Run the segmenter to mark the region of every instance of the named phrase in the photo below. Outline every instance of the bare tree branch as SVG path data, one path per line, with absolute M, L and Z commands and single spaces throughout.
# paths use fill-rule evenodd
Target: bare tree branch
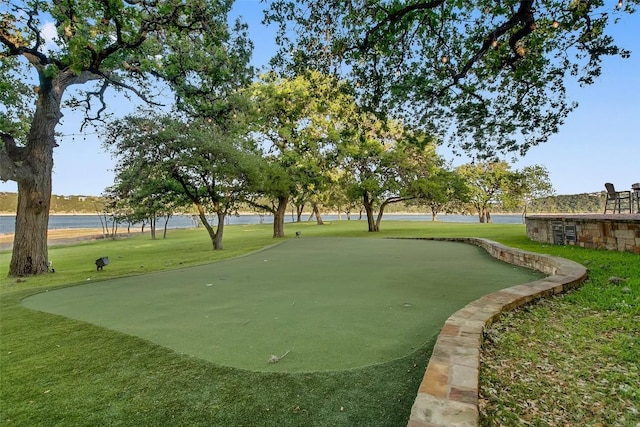
M 93 121 L 101 120 L 101 113 L 107 109 L 107 105 L 104 99 L 104 95 L 106 90 L 109 86 L 109 80 L 103 80 L 100 88 L 98 91 L 88 92 L 86 98 L 81 102 L 86 104 L 86 110 L 87 112 L 91 110 L 91 97 L 97 97 L 100 102 L 100 107 L 94 117 L 91 117 L 87 114 L 83 120 L 80 130 L 82 131 L 87 124 Z

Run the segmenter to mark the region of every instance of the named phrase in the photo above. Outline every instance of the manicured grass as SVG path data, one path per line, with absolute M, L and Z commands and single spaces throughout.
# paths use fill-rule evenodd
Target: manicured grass
M 388 362 L 413 352 L 438 332 L 450 314 L 483 295 L 510 286 L 535 280 L 544 276 L 497 261 L 479 247 L 460 243 L 418 240 L 304 237 L 290 240 L 246 256 L 200 266 L 81 285 L 38 294 L 23 301 L 27 307 L 85 321 L 146 339 L 185 354 L 224 365 L 257 371 L 304 372 L 347 369 Z M 267 363 L 271 355 L 280 356 L 288 351 L 287 356 L 277 363 Z
M 387 426 L 405 425 L 433 343 L 430 339 L 414 353 L 389 363 L 339 372 L 303 373 L 255 373 L 221 366 L 179 354 L 144 340 L 59 316 L 29 310 L 20 304 L 22 298 L 53 286 L 200 264 L 253 251 L 273 243 L 270 226 L 228 227 L 225 251 L 213 253 L 204 230 L 171 231 L 167 240 L 150 241 L 145 235 L 122 241 L 104 241 L 50 249 L 56 273 L 18 283 L 15 279 L 1 278 L 0 321 L 0 425 L 120 425 L 349 426 L 356 425 Z M 381 233 L 369 234 L 363 221 L 345 221 L 319 226 L 308 224 L 287 225 L 288 235 L 299 229 L 304 237 L 331 236 L 381 238 L 391 236 L 468 236 L 485 237 L 528 250 L 550 253 L 579 261 L 589 267 L 591 279 L 582 289 L 556 299 L 550 309 L 544 305 L 524 310 L 495 325 L 510 324 L 511 317 L 523 320 L 513 325 L 513 335 L 521 338 L 506 345 L 514 349 L 506 364 L 526 366 L 532 351 L 542 354 L 549 325 L 557 324 L 556 311 L 569 307 L 553 347 L 584 348 L 591 338 L 585 333 L 596 324 L 601 328 L 594 337 L 594 354 L 603 361 L 610 385 L 604 407 L 584 417 L 578 425 L 594 425 L 602 420 L 618 419 L 611 425 L 635 425 L 638 415 L 637 364 L 631 363 L 640 359 L 638 322 L 640 263 L 638 255 L 542 245 L 527 241 L 522 225 L 509 225 L 397 222 L 383 222 Z M 582 398 L 580 387 L 568 388 L 561 381 L 539 386 L 525 378 L 521 394 L 510 391 L 520 386 L 509 368 L 483 382 L 483 423 L 487 425 L 513 425 L 514 418 L 504 422 L 504 412 L 515 412 L 517 418 L 536 420 L 537 408 L 526 400 L 538 401 L 526 392 L 542 393 L 569 412 Z M 587 375 L 593 368 L 592 359 L 574 358 L 571 365 Z M 114 263 L 98 274 L 92 261 L 108 254 Z M 580 385 L 601 387 L 604 382 L 586 375 Z M 540 309 L 540 324 L 528 323 L 529 312 Z M 628 279 L 621 285 L 612 285 L 607 281 L 613 275 Z M 7 268 L 9 253 L 1 253 L 0 266 Z M 500 360 L 503 349 L 494 355 L 488 351 L 489 360 Z M 569 321 L 580 317 L 593 323 Z M 559 373 L 567 366 L 553 365 Z M 588 336 L 582 345 L 577 337 Z M 559 422 L 538 425 L 563 425 Z

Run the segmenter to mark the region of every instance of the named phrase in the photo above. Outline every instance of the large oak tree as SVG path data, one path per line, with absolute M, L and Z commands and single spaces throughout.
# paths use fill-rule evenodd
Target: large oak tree
M 575 104 L 566 98 L 566 83 L 575 79 L 581 84 L 591 84 L 601 72 L 601 59 L 608 55 L 628 56 L 628 52 L 618 47 L 607 33 L 609 26 L 625 13 L 634 11 L 638 0 L 535 0 L 463 0 L 274 0 L 267 12 L 267 21 L 281 24 L 278 39 L 283 48 L 273 61 L 274 65 L 293 72 L 300 68 L 317 68 L 349 80 L 357 89 L 361 106 L 370 111 L 404 118 L 405 122 L 424 126 L 457 148 L 481 157 L 492 157 L 500 153 L 511 152 L 523 154 L 532 146 L 546 141 L 558 128 Z
M 273 237 L 284 237 L 284 220 L 287 207 L 293 195 L 304 193 L 304 197 L 317 197 L 320 191 L 325 184 L 330 162 L 327 157 L 332 147 L 338 143 L 341 137 L 341 129 L 355 107 L 349 88 L 332 77 L 315 71 L 303 72 L 291 78 L 283 78 L 273 73 L 266 74 L 251 87 L 252 99 L 258 110 L 254 129 L 256 137 L 265 150 L 265 156 L 271 167 L 268 172 L 270 176 L 261 192 L 261 196 L 268 198 L 272 204 L 252 203 L 256 207 L 271 212 L 274 216 Z
M 200 114 L 228 114 L 225 103 L 220 101 L 218 88 L 237 84 L 238 75 L 250 77 L 248 62 L 251 50 L 244 27 L 238 23 L 231 29 L 227 19 L 233 0 L 16 0 L 0 6 L 0 87 L 32 85 L 31 95 L 36 108 L 26 118 L 17 116 L 23 99 L 3 105 L 3 118 L 25 119 L 29 124 L 27 135 L 22 139 L 19 125 L 1 128 L 0 165 L 0 179 L 17 181 L 19 195 L 13 252 L 9 272 L 13 277 L 47 272 L 47 234 L 56 126 L 61 119 L 63 106 L 84 108 L 88 119 L 101 119 L 107 106 L 105 92 L 110 87 L 152 103 L 169 102 L 167 94 L 176 95 L 179 106 Z M 44 28 L 53 28 L 55 33 L 53 40 L 45 38 Z

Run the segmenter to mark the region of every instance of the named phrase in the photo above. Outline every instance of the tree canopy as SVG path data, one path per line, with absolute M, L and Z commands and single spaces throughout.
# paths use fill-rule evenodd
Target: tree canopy
M 266 180 L 262 194 L 272 200 L 272 206 L 260 206 L 274 214 L 274 237 L 284 237 L 284 217 L 287 206 L 292 197 L 297 198 L 297 203 L 319 196 L 319 192 L 325 185 L 331 164 L 329 155 L 342 136 L 341 130 L 355 108 L 354 100 L 349 92 L 349 88 L 334 78 L 316 71 L 304 72 L 290 78 L 284 78 L 272 73 L 261 76 L 261 79 L 253 84 L 250 91 L 253 102 L 258 110 L 254 127 L 256 137 L 260 142 L 271 165 L 269 173 L 272 177 Z
M 236 212 L 240 203 L 247 199 L 250 191 L 260 186 L 263 170 L 263 159 L 240 125 L 233 131 L 222 131 L 213 121 L 201 120 L 186 122 L 170 116 L 150 113 L 138 113 L 109 124 L 105 142 L 118 159 L 118 188 L 126 190 L 125 194 L 134 194 L 133 202 L 139 204 L 146 203 L 146 211 L 155 214 L 157 207 L 166 206 L 170 201 L 176 206 L 192 205 L 196 208 L 202 224 L 208 232 L 214 250 L 223 249 L 222 239 L 226 216 Z M 217 217 L 217 227 L 209 222 L 208 215 L 214 213 Z
M 530 147 L 546 141 L 558 128 L 575 104 L 566 98 L 566 84 L 571 78 L 582 84 L 590 84 L 600 75 L 602 57 L 609 55 L 628 56 L 629 52 L 615 45 L 606 29 L 623 14 L 633 12 L 638 1 L 605 2 L 601 0 L 492 1 L 488 0 L 458 1 L 430 0 L 325 0 L 275 0 L 267 13 L 267 21 L 280 24 L 278 40 L 282 48 L 272 64 L 290 72 L 309 67 L 336 74 L 350 81 L 357 90 L 362 105 L 370 111 L 391 114 L 438 134 L 452 146 L 484 158 L 507 152 L 525 153 Z
M 441 161 L 436 152 L 435 139 L 424 133 L 405 128 L 401 123 L 391 120 L 383 120 L 370 113 L 362 112 L 351 117 L 351 122 L 346 125 L 343 138 L 337 148 L 338 168 L 345 172 L 347 191 L 351 199 L 358 199 L 365 210 L 368 222 L 368 230 L 372 232 L 379 231 L 380 224 L 386 205 L 424 197 L 421 191 L 422 183 L 432 178 Z
M 51 192 L 51 176 L 53 165 L 53 150 L 56 145 L 55 131 L 64 107 L 82 109 L 86 114 L 85 121 L 104 119 L 107 108 L 107 89 L 112 88 L 126 96 L 133 96 L 156 106 L 176 100 L 177 105 L 195 114 L 224 118 L 233 115 L 226 98 L 235 87 L 251 80 L 252 70 L 248 64 L 252 47 L 246 36 L 246 27 L 238 22 L 232 26 L 227 22 L 232 0 L 166 0 L 148 1 L 132 0 L 114 1 L 92 0 L 16 0 L 0 6 L 0 90 L 11 95 L 1 113 L 0 179 L 17 181 L 19 198 L 16 216 L 16 231 L 9 275 L 20 276 L 47 272 L 47 229 Z M 19 111 L 33 99 L 36 109 Z M 19 123 L 27 123 L 28 131 L 21 132 Z M 5 128 L 3 124 L 10 121 L 14 125 Z M 28 86 L 34 87 L 30 92 L 23 89 Z M 79 90 L 68 91 L 72 86 Z
M 526 182 L 527 178 L 535 179 L 546 184 L 546 171 L 543 167 L 529 168 L 522 172 L 512 170 L 510 165 L 504 161 L 495 161 L 472 164 L 466 164 L 457 168 L 457 173 L 466 180 L 468 187 L 469 202 L 477 212 L 480 222 L 491 223 L 491 208 L 497 205 L 508 209 L 519 205 L 523 198 L 530 193 L 538 189 L 537 184 Z

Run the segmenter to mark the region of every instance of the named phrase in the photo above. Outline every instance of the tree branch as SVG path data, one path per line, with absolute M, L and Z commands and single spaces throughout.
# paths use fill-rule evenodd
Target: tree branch
M 3 147 L 0 147 L 0 181 L 20 181 L 33 178 L 33 175 L 30 169 L 23 165 L 23 162 L 27 157 L 25 148 L 17 146 L 13 137 L 8 134 L 0 132 L 0 138 L 3 143 Z
M 142 5 L 148 7 L 156 7 L 158 3 L 154 0 L 124 0 L 126 4 L 135 5 Z
M 517 12 L 505 23 L 501 25 L 491 32 L 486 36 L 482 45 L 474 55 L 453 78 L 455 84 L 466 75 L 477 61 L 484 56 L 491 47 L 493 42 L 513 28 L 522 22 L 523 26 L 517 32 L 510 37 L 509 44 L 515 55 L 508 60 L 510 66 L 523 56 L 523 53 L 518 49 L 517 42 L 525 37 L 532 32 L 535 27 L 532 10 L 533 0 L 520 1 L 520 6 Z
M 109 86 L 109 80 L 103 80 L 102 85 L 98 91 L 88 92 L 86 98 L 81 102 L 86 104 L 86 108 L 87 114 L 83 120 L 81 127 L 80 126 L 81 131 L 84 129 L 85 125 L 92 121 L 97 120 L 101 120 L 101 113 L 107 109 L 107 105 L 104 99 L 104 94 L 106 90 Z M 91 98 L 94 96 L 99 99 L 101 106 L 97 112 L 94 117 L 89 117 L 88 113 L 91 109 Z
M 532 0 L 520 1 L 520 7 L 511 17 L 507 22 L 499 26 L 485 36 L 482 46 L 476 52 L 471 59 L 469 59 L 457 73 L 452 76 L 452 81 L 437 92 L 435 97 L 440 97 L 448 90 L 459 83 L 459 81 L 465 77 L 472 68 L 486 53 L 491 47 L 494 41 L 521 23 L 522 27 L 510 37 L 509 44 L 514 55 L 505 60 L 504 66 L 513 66 L 525 53 L 518 47 L 517 43 L 532 32 L 535 28 L 535 22 L 532 10 L 533 4 Z
M 5 151 L 11 160 L 15 162 L 21 162 L 27 158 L 26 147 L 18 147 L 14 139 L 11 135 L 4 133 L 0 133 L 0 138 L 4 144 Z
M 153 101 L 137 89 L 134 87 L 120 81 L 112 78 L 106 73 L 100 72 L 97 73 L 111 84 L 127 90 L 133 93 L 148 104 L 159 107 L 165 105 L 160 103 Z
M 8 51 L 3 54 L 2 57 L 18 56 L 22 55 L 26 57 L 29 62 L 34 66 L 39 69 L 48 64 L 54 64 L 61 70 L 65 68 L 64 64 L 58 60 L 49 57 L 39 50 L 40 45 L 38 41 L 33 49 L 28 47 L 20 45 L 21 39 L 10 33 L 5 25 L 0 26 L 0 43 L 6 47 Z M 38 39 L 41 39 L 38 34 Z
M 277 210 L 274 206 L 270 206 L 256 202 L 253 201 L 249 199 L 246 199 L 243 201 L 254 207 L 260 209 L 270 212 L 274 215 L 277 211 Z
M 183 189 L 188 199 L 193 203 L 199 206 L 202 206 L 202 201 L 198 193 L 198 188 L 196 186 L 183 176 L 178 167 L 179 166 L 174 165 L 171 169 L 170 173 L 173 178 L 178 182 Z
M 35 24 L 33 17 L 39 13 L 37 9 L 38 3 L 35 3 L 34 8 L 28 12 L 29 18 L 27 22 L 27 26 L 34 34 L 36 39 L 35 44 L 33 50 L 38 51 L 43 42 L 43 40 L 38 29 Z
M 362 50 L 367 50 L 370 46 L 370 37 L 381 29 L 385 24 L 390 26 L 394 25 L 410 13 L 419 10 L 429 10 L 439 6 L 445 3 L 445 0 L 434 0 L 424 3 L 417 3 L 408 5 L 390 13 L 387 12 L 387 16 L 372 28 L 366 32 L 365 38 L 363 42 L 359 47 Z

